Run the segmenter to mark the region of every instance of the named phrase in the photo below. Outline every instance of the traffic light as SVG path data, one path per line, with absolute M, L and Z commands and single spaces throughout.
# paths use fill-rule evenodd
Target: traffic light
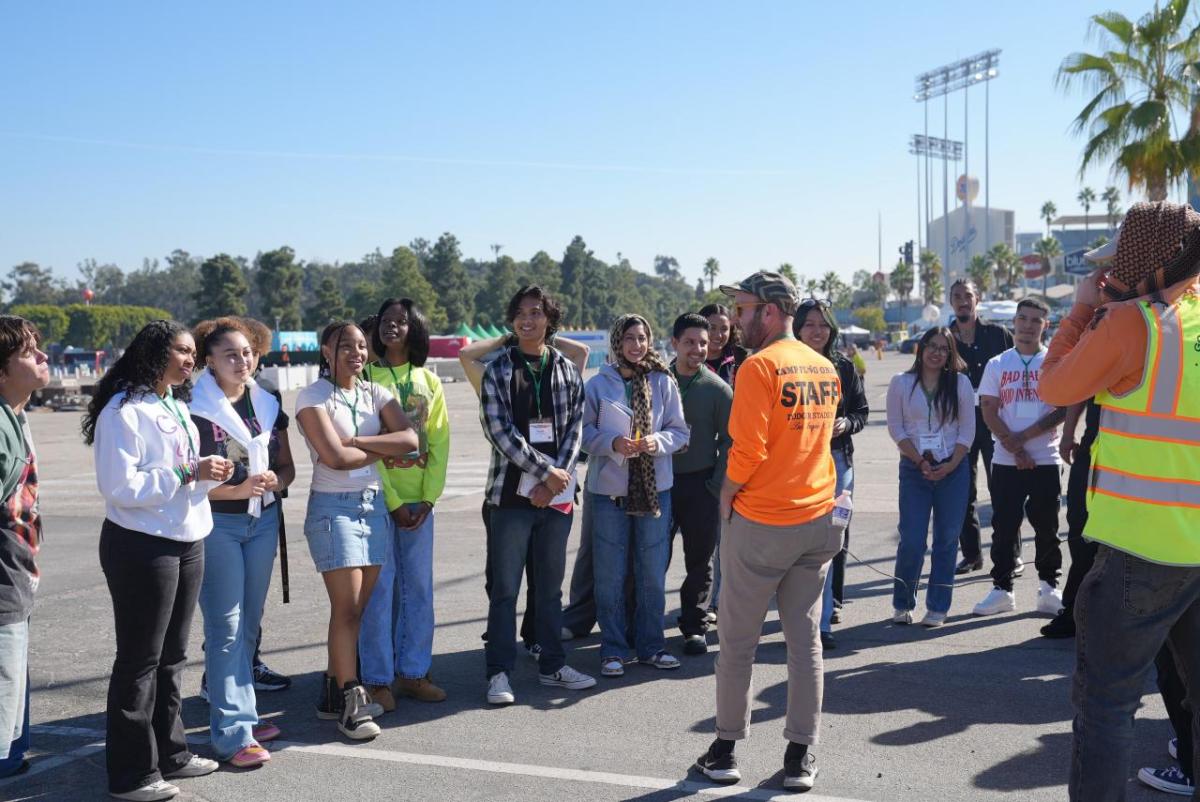
M 913 241 L 909 240 L 902 246 L 898 250 L 903 257 L 904 261 L 907 265 L 912 265 L 914 261 L 913 249 L 914 245 Z

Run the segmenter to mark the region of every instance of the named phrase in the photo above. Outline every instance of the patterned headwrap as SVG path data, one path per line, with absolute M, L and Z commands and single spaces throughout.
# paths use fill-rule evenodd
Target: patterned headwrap
M 1198 241 L 1191 236 L 1200 229 L 1200 215 L 1189 206 L 1166 202 L 1142 203 L 1132 205 L 1120 227 L 1116 251 L 1105 279 L 1103 291 L 1110 300 L 1123 300 L 1151 294 L 1195 274 Z M 1189 246 L 1184 250 L 1186 239 Z
M 622 353 L 621 342 L 626 331 L 636 323 L 644 326 L 649 343 L 653 342 L 652 328 L 646 319 L 636 313 L 620 316 L 614 323 L 610 331 L 610 350 L 616 366 L 632 372 L 630 399 L 635 432 L 644 438 L 652 433 L 652 401 L 648 375 L 655 370 L 670 375 L 668 366 L 661 356 L 650 346 L 645 356 L 636 363 L 629 362 Z M 657 517 L 661 514 L 658 502 L 653 454 L 640 454 L 628 460 L 628 488 L 625 507 L 626 514 Z

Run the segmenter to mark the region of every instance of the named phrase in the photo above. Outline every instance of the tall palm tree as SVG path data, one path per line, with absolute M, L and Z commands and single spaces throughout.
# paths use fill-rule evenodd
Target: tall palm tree
M 1062 249 L 1058 240 L 1051 237 L 1046 237 L 1035 243 L 1034 250 L 1042 260 L 1043 278 L 1042 295 L 1046 295 L 1048 275 L 1055 259 L 1062 255 Z
M 901 315 L 903 321 L 905 317 L 904 312 L 914 285 L 914 275 L 912 265 L 901 258 L 889 275 L 888 280 L 890 288 L 897 296 L 900 302 L 902 312 Z
M 1120 213 L 1120 192 L 1115 186 L 1110 186 L 1105 189 L 1100 198 L 1106 202 L 1106 218 L 1108 226 L 1111 230 L 1116 227 L 1117 218 Z
M 1096 196 L 1093 190 L 1089 187 L 1084 186 L 1077 195 L 1077 199 L 1084 209 L 1085 225 L 1085 233 L 1089 228 L 1089 214 L 1092 203 L 1096 200 Z
M 936 304 L 940 302 L 943 288 L 942 281 L 943 268 L 940 258 L 936 252 L 929 250 L 922 250 L 919 255 L 918 260 L 919 275 L 924 302 L 928 304 Z
M 784 262 L 780 265 L 777 271 L 778 273 L 791 281 L 795 286 L 800 282 L 793 266 L 789 263 Z
M 1057 206 L 1051 201 L 1046 201 L 1042 206 L 1040 212 L 1040 216 L 1046 222 L 1047 237 L 1050 237 L 1050 224 L 1057 215 Z
M 1105 50 L 1099 54 L 1077 52 L 1065 57 L 1057 74 L 1057 83 L 1065 89 L 1082 80 L 1088 92 L 1096 92 L 1073 121 L 1075 131 L 1088 137 L 1081 156 L 1080 175 L 1096 162 L 1111 162 L 1113 171 L 1126 175 L 1130 187 L 1142 187 L 1151 201 L 1165 200 L 1169 186 L 1200 166 L 1200 107 L 1194 106 L 1191 99 L 1194 83 L 1193 66 L 1200 56 L 1200 29 L 1187 20 L 1190 0 L 1168 0 L 1135 22 L 1112 10 L 1090 17 Z M 1181 139 L 1172 139 L 1179 118 L 1187 119 L 1187 130 Z
M 703 269 L 703 274 L 709 281 L 709 290 L 710 292 L 714 289 L 715 277 L 720 273 L 720 265 L 718 259 L 711 257 L 706 260 Z
M 991 248 L 987 255 L 995 269 L 998 287 L 1003 286 L 1007 288 L 1009 297 L 1012 297 L 1022 263 L 1020 259 L 1012 249 L 1006 243 L 1000 242 Z
M 985 296 L 991 288 L 992 266 L 989 259 L 984 254 L 976 254 L 970 258 L 968 269 L 968 274 L 976 285 L 981 294 Z

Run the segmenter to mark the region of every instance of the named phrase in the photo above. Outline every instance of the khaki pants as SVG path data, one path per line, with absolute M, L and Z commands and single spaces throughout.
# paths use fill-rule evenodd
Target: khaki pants
M 723 581 L 718 628 L 720 652 L 716 661 L 717 697 L 716 730 L 719 738 L 733 740 L 746 738 L 750 719 L 751 683 L 756 650 L 771 597 L 776 596 L 787 649 L 788 681 L 785 738 L 802 745 L 818 744 L 823 688 L 823 658 L 818 634 L 822 593 L 829 562 L 841 548 L 842 530 L 834 527 L 828 514 L 808 523 L 790 526 L 769 526 L 750 521 L 735 511 L 731 521 L 723 523 L 720 558 Z

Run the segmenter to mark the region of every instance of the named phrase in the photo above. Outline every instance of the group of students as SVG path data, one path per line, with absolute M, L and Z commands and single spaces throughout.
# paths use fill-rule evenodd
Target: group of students
M 717 739 L 696 766 L 715 782 L 739 780 L 732 744 L 747 735 L 750 673 L 768 602 L 777 595 L 790 658 L 784 786 L 812 788 L 822 692 L 820 651 L 833 647 L 849 532 L 835 510 L 853 487 L 853 438 L 870 414 L 859 367 L 837 350 L 837 325 L 826 303 L 800 299 L 785 277 L 760 272 L 725 290 L 735 302 L 679 316 L 671 332 L 673 363 L 657 353 L 651 324 L 640 315 L 622 315 L 610 329 L 610 362 L 584 383 L 587 348 L 558 335 L 562 311 L 551 295 L 537 285 L 520 288 L 506 309 L 511 335 L 466 347 L 460 358 L 480 400 L 480 422 L 492 454 L 482 513 L 487 537 L 486 701 L 511 705 L 517 648 L 516 606 L 523 575 L 527 581 L 526 619 L 520 634 L 544 685 L 572 690 L 594 687 L 595 678 L 566 664 L 562 641 L 600 628 L 599 673 L 615 679 L 634 664 L 667 671 L 681 666 L 664 639 L 665 582 L 675 533 L 680 533 L 685 570 L 679 621 L 685 654 L 705 653 L 709 628 L 720 620 L 722 655 L 717 666 Z M 219 763 L 190 753 L 180 717 L 180 682 L 193 610 L 202 610 L 211 742 L 218 759 L 243 768 L 270 761 L 263 745 L 281 732 L 257 716 L 255 689 L 287 684 L 258 660 L 262 612 L 282 530 L 279 500 L 297 476 L 279 394 L 256 379 L 266 328 L 243 318 L 217 318 L 190 329 L 162 320 L 146 325 L 100 381 L 82 424 L 106 507 L 98 550 L 115 611 L 116 653 L 108 692 L 106 761 L 112 797 L 147 802 L 176 796 L 173 780 L 212 773 Z M 351 739 L 371 739 L 398 695 L 435 703 L 447 697 L 432 681 L 434 510 L 445 484 L 449 439 L 447 406 L 437 375 L 424 367 L 430 340 L 421 311 L 407 298 L 386 300 L 369 326 L 333 322 L 321 334 L 320 378 L 299 393 L 294 411 L 314 467 L 303 532 L 329 598 L 328 657 L 316 713 Z M 982 567 L 964 537 L 964 560 L 956 568 L 957 542 L 971 528 L 975 454 L 983 454 L 993 501 L 992 590 L 973 610 L 978 616 L 1014 609 L 1013 578 L 1021 572 L 1019 528 L 1024 515 L 1034 527 L 1039 611 L 1069 617 L 1074 599 L 1059 594 L 1058 498 L 1061 462 L 1086 463 L 1061 421 L 1077 422 L 1083 404 L 1053 407 L 1040 383 L 1048 309 L 1034 298 L 1018 304 L 1013 337 L 974 318 L 975 288 L 965 280 L 953 286 L 956 326 L 926 331 L 910 369 L 892 379 L 887 394 L 887 426 L 900 451 L 900 517 L 892 621 L 911 624 L 931 521 L 934 541 L 923 625 L 940 626 L 950 609 L 955 574 Z M 36 458 L 23 407 L 50 379 L 36 326 L 9 315 L 0 323 L 0 733 L 0 776 L 21 771 L 28 742 L 28 625 L 40 538 Z M 561 604 L 567 541 L 577 503 L 584 520 L 568 606 Z M 728 603 L 717 607 L 722 564 Z M 577 466 L 587 459 L 586 483 L 577 486 Z M 989 338 L 1012 346 L 989 355 Z M 995 448 L 981 445 L 980 420 Z

